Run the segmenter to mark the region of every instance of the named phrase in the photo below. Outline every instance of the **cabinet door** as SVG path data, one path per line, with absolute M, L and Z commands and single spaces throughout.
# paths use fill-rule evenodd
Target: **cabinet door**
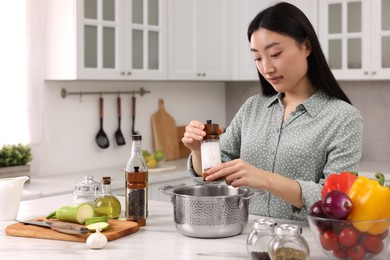
M 125 37 L 123 54 L 126 56 L 124 69 L 120 73 L 130 79 L 158 79 L 162 80 L 167 78 L 166 53 L 166 15 L 167 5 L 165 0 L 133 0 L 131 1 L 124 1 L 124 33 Z
M 229 43 L 228 39 L 229 27 L 228 9 L 229 4 L 229 0 L 215 0 L 211 1 L 205 0 L 169 0 L 169 35 L 168 39 L 169 45 L 168 49 L 169 55 L 169 79 L 182 80 L 225 80 L 229 78 L 229 67 L 228 60 Z
M 78 74 L 78 78 L 82 79 L 117 78 L 120 74 L 120 42 L 124 40 L 120 32 L 120 4 L 119 0 L 86 0 L 82 1 L 78 1 L 79 21 L 78 54 L 78 63 L 77 68 Z
M 169 69 L 168 70 L 168 79 L 192 79 L 196 78 L 197 62 L 198 57 L 196 55 L 196 40 L 198 37 L 198 31 L 194 29 L 196 25 L 196 14 L 195 10 L 196 6 L 196 1 L 192 0 L 169 0 L 168 5 L 169 20 L 168 23 L 168 51 L 169 55 L 168 62 Z
M 319 13 L 320 29 L 320 37 L 323 49 L 333 73 L 337 79 L 357 79 L 368 78 L 372 75 L 371 66 L 371 56 L 367 50 L 370 50 L 369 12 L 371 4 L 367 1 L 322 0 L 319 7 L 323 11 Z
M 197 3 L 197 21 L 195 30 L 199 31 L 196 35 L 200 36 L 196 39 L 197 44 L 196 55 L 198 57 L 196 74 L 198 78 L 203 78 L 207 80 L 227 80 L 231 78 L 230 72 L 229 55 L 230 57 L 229 51 L 231 48 L 231 44 L 228 38 L 231 33 L 231 21 L 229 13 L 230 5 L 229 0 L 195 0 Z
M 376 0 L 377 4 L 371 4 L 371 8 L 370 19 L 372 26 L 370 26 L 371 30 L 371 45 L 370 49 L 372 50 L 371 57 L 371 65 L 372 65 L 370 73 L 374 79 L 390 79 L 390 15 L 390 0 Z M 367 55 L 369 55 L 367 51 Z

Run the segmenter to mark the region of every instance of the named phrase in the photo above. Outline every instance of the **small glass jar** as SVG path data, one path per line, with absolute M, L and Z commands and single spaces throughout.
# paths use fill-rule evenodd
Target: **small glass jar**
M 270 219 L 258 219 L 252 222 L 253 229 L 248 236 L 246 243 L 247 247 L 247 251 L 250 256 L 251 260 L 270 259 L 269 254 L 269 244 L 273 237 L 274 233 L 274 229 L 277 224 L 274 220 Z
M 92 204 L 90 205 L 94 205 L 94 202 L 96 198 L 95 195 L 95 188 L 100 185 L 100 183 L 95 181 L 92 176 L 84 176 L 84 180 L 82 182 L 74 184 L 73 200 L 74 204 L 84 203 L 86 202 Z
M 302 237 L 302 227 L 297 225 L 289 224 L 281 224 L 276 226 L 274 230 L 274 236 L 270 243 L 269 248 L 269 252 L 271 260 L 288 259 L 300 260 L 304 260 L 309 259 L 310 252 L 309 247 L 306 240 Z

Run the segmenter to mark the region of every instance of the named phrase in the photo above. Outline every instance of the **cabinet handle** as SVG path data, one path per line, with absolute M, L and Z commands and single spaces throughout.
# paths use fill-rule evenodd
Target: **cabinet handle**
M 369 74 L 368 71 L 364 71 L 364 75 L 368 75 Z
M 202 76 L 205 77 L 206 75 L 206 73 L 203 73 Z
M 197 73 L 197 76 L 200 77 L 201 75 L 201 73 Z
M 123 76 L 125 75 L 125 72 L 121 72 L 120 75 Z
M 133 73 L 130 71 L 128 71 L 127 74 L 129 76 Z
M 371 75 L 372 73 L 372 75 L 376 75 L 376 71 L 372 71 Z

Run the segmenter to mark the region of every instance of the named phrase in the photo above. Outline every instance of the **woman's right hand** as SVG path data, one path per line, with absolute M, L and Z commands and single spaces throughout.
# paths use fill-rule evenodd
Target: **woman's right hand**
M 185 132 L 183 137 L 182 140 L 183 144 L 193 152 L 200 153 L 200 143 L 203 138 L 206 134 L 204 130 L 204 124 L 199 121 L 195 120 L 192 120 L 185 128 Z

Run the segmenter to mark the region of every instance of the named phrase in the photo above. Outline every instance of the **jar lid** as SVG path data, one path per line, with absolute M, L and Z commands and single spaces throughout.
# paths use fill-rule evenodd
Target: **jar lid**
M 205 135 L 204 139 L 219 139 L 219 124 L 214 124 L 213 125 L 212 120 L 207 120 L 207 124 L 206 122 L 204 130 L 206 133 L 206 137 Z
M 100 183 L 95 181 L 93 178 L 93 176 L 87 175 L 89 176 L 84 176 L 84 180 L 82 182 L 74 184 L 74 189 L 75 191 L 86 192 L 94 192 L 96 186 L 100 186 Z
M 298 226 L 299 225 L 289 224 L 281 224 L 277 226 L 276 226 L 274 231 L 276 235 L 300 235 L 302 232 L 302 227 Z
M 265 219 L 259 218 L 261 219 L 257 219 L 252 222 L 253 226 L 254 229 L 259 230 L 267 230 L 276 226 L 277 225 L 276 221 L 275 221 L 271 219 Z

